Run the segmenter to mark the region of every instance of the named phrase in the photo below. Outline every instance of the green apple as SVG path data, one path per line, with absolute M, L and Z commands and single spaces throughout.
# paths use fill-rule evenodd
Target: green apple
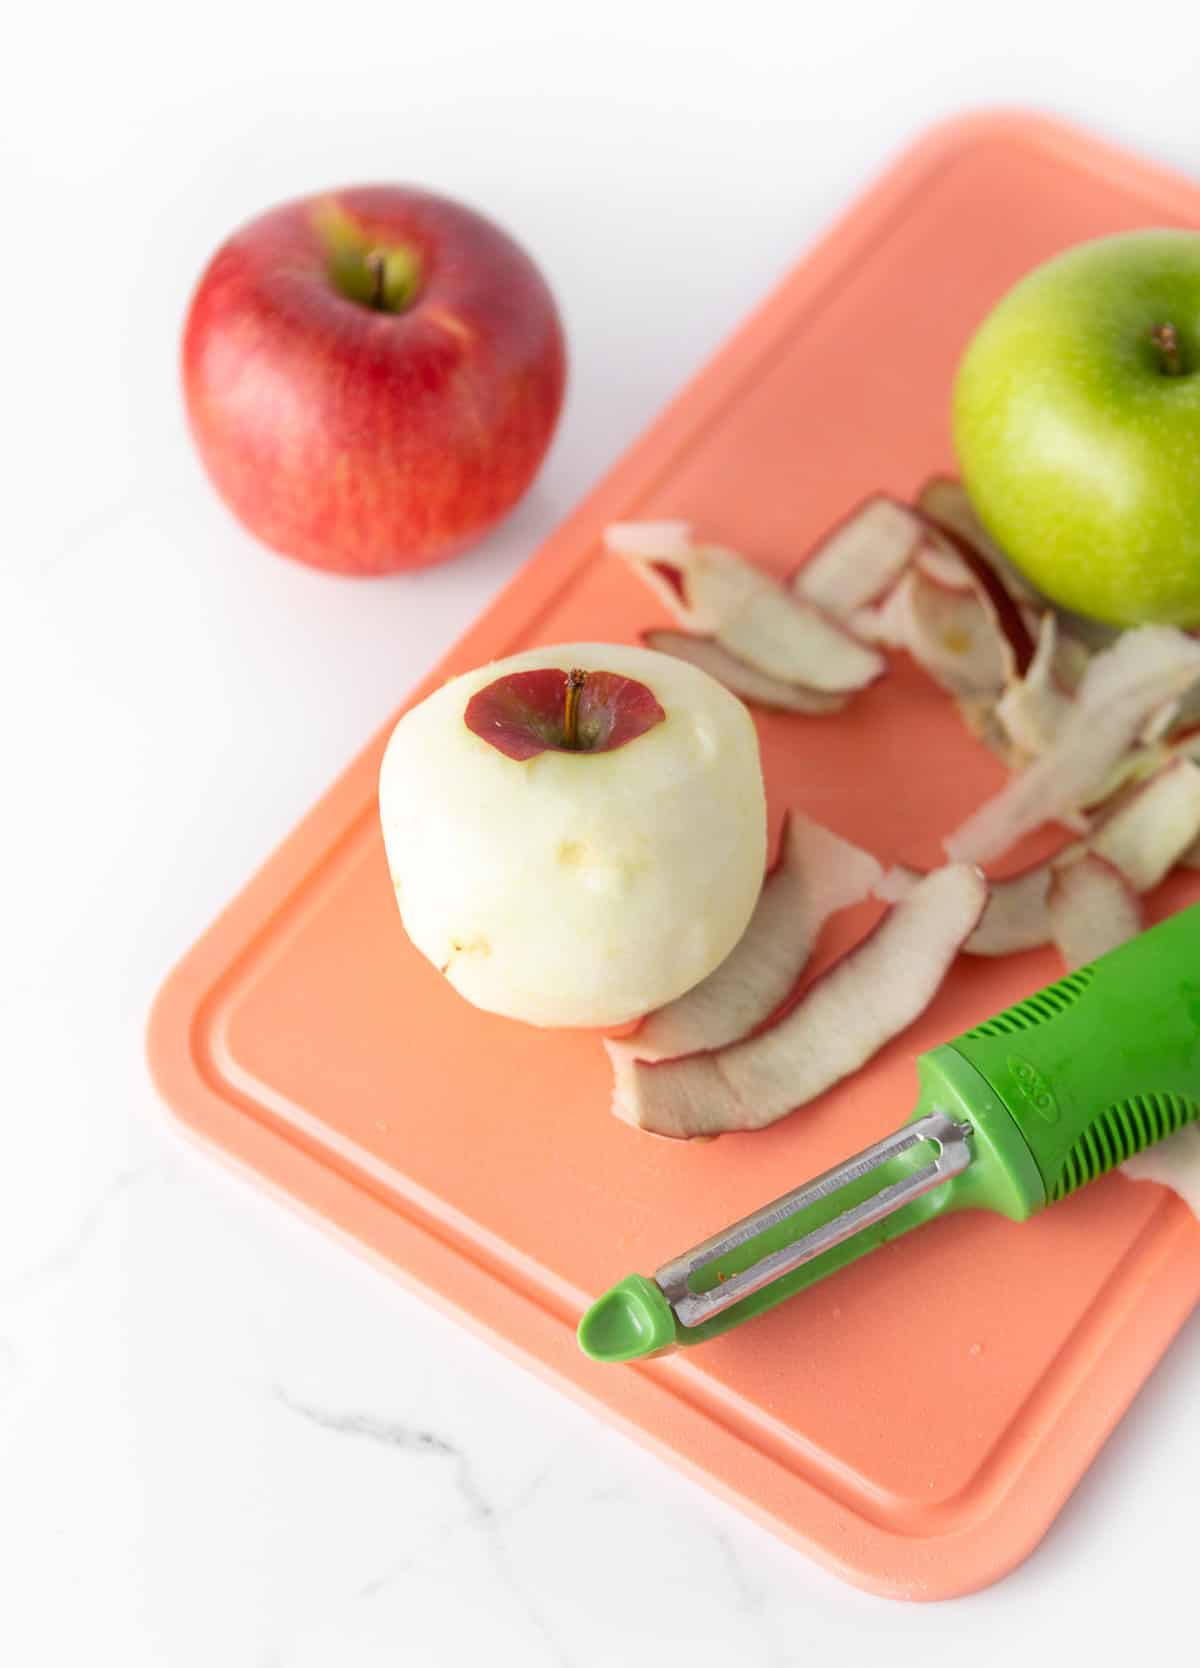
M 965 487 L 984 526 L 1028 579 L 1055 603 L 1117 626 L 1154 622 L 1200 626 L 1200 231 L 1148 230 L 1101 238 L 1075 247 L 1032 271 L 999 302 L 970 341 L 958 371 L 953 396 L 954 438 Z

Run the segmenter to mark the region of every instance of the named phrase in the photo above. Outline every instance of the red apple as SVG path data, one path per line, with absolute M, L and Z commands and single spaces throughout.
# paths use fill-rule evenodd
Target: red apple
M 410 187 L 370 185 L 288 202 L 244 225 L 215 253 L 192 299 L 183 337 L 183 385 L 192 432 L 208 473 L 227 504 L 246 526 L 272 548 L 315 566 L 353 574 L 376 574 L 426 565 L 453 555 L 477 539 L 522 496 L 542 460 L 560 411 L 565 379 L 565 343 L 554 299 L 536 265 L 501 228 L 459 203 Z

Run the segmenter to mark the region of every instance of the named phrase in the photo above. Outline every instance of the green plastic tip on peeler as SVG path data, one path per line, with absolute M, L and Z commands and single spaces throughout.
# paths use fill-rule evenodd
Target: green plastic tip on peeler
M 661 1266 L 653 1278 L 630 1274 L 592 1303 L 578 1326 L 578 1344 L 599 1362 L 627 1362 L 711 1339 L 801 1291 L 879 1246 L 949 1211 L 982 1208 L 1021 1222 L 1200 1116 L 1200 908 L 1199 903 L 918 1058 L 918 1108 L 901 1129 Z

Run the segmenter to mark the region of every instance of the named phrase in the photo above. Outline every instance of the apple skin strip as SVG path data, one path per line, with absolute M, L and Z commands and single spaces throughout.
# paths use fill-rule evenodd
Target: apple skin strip
M 1147 720 L 1167 701 L 1177 698 L 1200 677 L 1200 643 L 1172 627 L 1150 626 L 1133 629 L 1090 662 L 1071 711 L 1050 748 L 1013 777 L 999 793 L 974 812 L 944 844 L 950 859 L 983 862 L 997 856 L 1043 823 L 1059 820 L 1089 803 L 1134 744 Z
M 821 613 L 792 594 L 733 551 L 718 546 L 683 543 L 685 523 L 614 523 L 605 532 L 606 547 L 630 566 L 688 631 L 715 638 L 726 651 L 775 679 L 830 693 L 852 693 L 872 683 L 887 670 L 883 656 Z
M 1013 601 L 1022 606 L 1039 601 L 1037 594 L 985 531 L 977 516 L 962 482 L 949 476 L 934 476 L 917 491 L 916 509 L 948 535 L 953 550 L 959 553 L 964 545 L 991 570 Z
M 669 562 L 673 559 L 686 556 L 692 547 L 690 522 L 680 519 L 657 520 L 608 524 L 604 534 L 605 547 L 610 554 L 642 560 Z
M 837 619 L 848 621 L 853 614 L 879 600 L 895 583 L 914 558 L 926 534 L 921 518 L 907 505 L 881 494 L 872 496 L 823 537 L 789 582 L 793 593 Z
M 1027 757 L 1039 756 L 1051 747 L 1072 712 L 1072 697 L 1059 687 L 1056 676 L 1059 646 L 1057 615 L 1049 611 L 1044 615 L 1039 627 L 1034 655 L 1024 678 L 1011 680 L 996 705 L 995 715 L 1016 749 Z
M 934 870 L 896 904 L 869 935 L 816 980 L 800 1000 L 764 1030 L 726 1047 L 655 1063 L 633 1062 L 625 1089 L 613 1102 L 618 1116 L 652 1133 L 682 1139 L 762 1128 L 807 1103 L 856 1070 L 916 1019 L 931 1001 L 959 950 L 978 922 L 987 901 L 987 882 L 980 870 L 964 863 Z
M 964 946 L 967 954 L 995 957 L 1040 947 L 1054 938 L 1048 904 L 1057 873 L 1093 853 L 1117 870 L 1135 894 L 1150 893 L 1176 864 L 1188 865 L 1192 855 L 1200 868 L 1200 767 L 1188 756 L 1174 756 L 1151 777 L 1129 789 L 1084 841 L 1075 841 L 1051 857 L 1013 875 L 989 882 L 989 898 L 981 921 Z M 876 895 L 889 903 L 907 895 L 920 877 L 920 872 L 897 864 L 885 874 L 875 888 Z
M 974 590 L 947 587 L 914 566 L 903 576 L 876 613 L 873 628 L 858 616 L 854 618 L 873 639 L 904 650 L 942 687 L 955 696 L 997 698 L 1004 688 L 1012 660 L 1005 638 L 992 613 Z
M 1019 874 L 991 884 L 988 903 L 979 925 L 964 946 L 967 953 L 980 956 L 995 957 L 1043 946 L 1051 936 L 1047 905 L 1056 864 L 1063 857 L 1035 865 Z
M 1136 893 L 1152 891 L 1176 863 L 1184 860 L 1200 836 L 1200 766 L 1187 757 L 1175 757 L 1147 781 L 1139 784 L 1106 816 L 1089 838 L 1090 849 L 1116 867 Z
M 883 873 L 877 859 L 795 811 L 785 820 L 778 859 L 766 877 L 760 898 L 743 937 L 728 956 L 704 981 L 671 1003 L 649 1014 L 633 1036 L 607 1040 L 605 1045 L 614 1064 L 634 1059 L 653 1061 L 718 1047 L 746 1036 L 769 1018 L 794 988 L 809 959 L 823 925 L 831 915 L 866 898 Z
M 1004 879 L 988 881 L 988 899 L 979 922 L 963 945 L 964 954 L 997 957 L 1039 947 L 1050 941 L 1051 931 L 1046 906 L 1055 867 L 1084 853 L 1086 847 L 1078 841 L 1054 856 Z M 874 894 L 883 901 L 893 904 L 908 897 L 927 872 L 898 864 L 886 871 Z
M 1135 937 L 1143 928 L 1142 906 L 1131 885 L 1115 866 L 1092 851 L 1054 871 L 1046 904 L 1052 935 L 1068 971 L 1073 971 Z
M 665 628 L 643 630 L 641 637 L 646 647 L 686 660 L 707 672 L 740 698 L 760 707 L 812 716 L 823 716 L 842 711 L 849 696 L 815 690 L 774 678 L 731 654 L 714 638 Z

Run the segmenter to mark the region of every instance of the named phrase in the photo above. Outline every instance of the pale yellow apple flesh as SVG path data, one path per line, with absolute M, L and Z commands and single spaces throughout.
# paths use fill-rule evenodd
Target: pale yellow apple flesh
M 536 649 L 471 671 L 449 682 L 398 720 L 381 767 L 379 798 L 385 847 L 403 923 L 414 945 L 477 1007 L 542 1026 L 615 1027 L 675 999 L 710 974 L 739 941 L 762 886 L 766 852 L 766 810 L 756 734 L 746 707 L 705 672 L 673 657 L 626 645 L 579 643 Z M 666 713 L 662 722 L 612 751 L 547 751 L 514 760 L 468 727 L 463 715 L 472 695 L 511 672 L 574 667 L 626 676 L 647 686 Z

